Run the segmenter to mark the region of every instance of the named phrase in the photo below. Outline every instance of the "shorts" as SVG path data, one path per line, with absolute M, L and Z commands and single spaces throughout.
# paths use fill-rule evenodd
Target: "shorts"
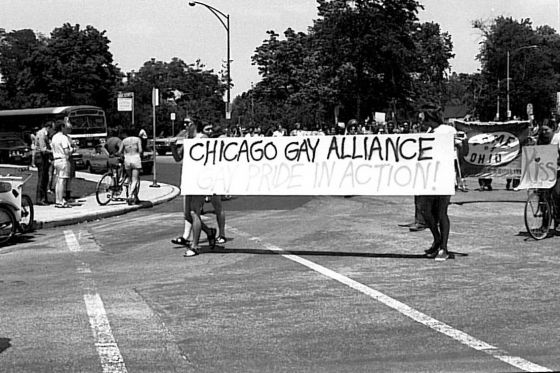
M 125 170 L 137 169 L 141 169 L 142 168 L 141 159 L 139 154 L 136 154 L 132 155 L 125 155 L 124 160 L 124 166 Z
M 67 159 L 55 159 L 53 164 L 55 172 L 55 176 L 62 179 L 66 179 L 70 178 L 71 174 L 71 170 L 70 163 Z
M 185 215 L 189 214 L 190 212 L 194 212 L 198 214 L 200 214 L 202 210 L 203 206 L 205 202 L 205 196 L 201 195 L 185 195 L 183 200 L 184 206 L 184 211 Z

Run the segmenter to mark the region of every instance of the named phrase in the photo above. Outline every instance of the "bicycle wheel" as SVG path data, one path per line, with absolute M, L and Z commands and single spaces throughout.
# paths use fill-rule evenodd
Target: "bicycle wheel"
M 16 232 L 17 227 L 17 223 L 14 215 L 11 209 L 3 205 L 0 205 L 0 246 L 10 241 L 13 237 Z
M 23 234 L 31 232 L 33 230 L 34 218 L 34 208 L 32 200 L 30 196 L 22 193 L 21 208 L 21 218 L 19 224 L 19 231 Z
M 552 213 L 549 201 L 538 193 L 531 193 L 526 201 L 524 215 L 525 225 L 530 236 L 537 240 L 541 240 L 547 237 L 552 219 Z
M 105 205 L 109 203 L 114 195 L 114 191 L 116 186 L 112 173 L 105 173 L 102 177 L 97 184 L 96 189 L 96 199 L 99 205 Z

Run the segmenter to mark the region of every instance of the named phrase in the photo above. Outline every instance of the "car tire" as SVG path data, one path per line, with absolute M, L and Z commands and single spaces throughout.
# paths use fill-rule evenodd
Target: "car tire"
M 94 173 L 90 163 L 88 161 L 86 164 L 86 170 L 87 172 L 92 174 Z

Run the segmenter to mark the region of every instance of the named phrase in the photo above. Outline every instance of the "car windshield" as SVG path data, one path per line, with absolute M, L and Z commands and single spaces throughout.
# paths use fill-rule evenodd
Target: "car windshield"
M 5 148 L 15 147 L 20 146 L 25 146 L 25 142 L 21 139 L 17 138 L 0 138 L 0 147 Z

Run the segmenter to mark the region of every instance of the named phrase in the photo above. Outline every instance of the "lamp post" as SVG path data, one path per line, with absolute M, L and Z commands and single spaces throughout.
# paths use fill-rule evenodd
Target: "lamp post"
M 511 51 L 507 50 L 507 66 L 506 64 L 507 72 L 506 80 L 507 102 L 507 110 L 506 115 L 508 121 L 511 117 L 510 104 L 510 52 Z M 511 52 L 512 54 L 525 49 L 531 49 L 538 48 L 538 46 L 536 45 L 527 45 L 529 46 L 525 46 L 515 49 Z
M 207 4 L 201 2 L 195 1 L 189 2 L 189 6 L 201 5 L 205 7 L 213 13 L 218 19 L 225 29 L 227 34 L 227 78 L 226 76 L 227 84 L 227 92 L 226 115 L 226 119 L 230 119 L 231 112 L 230 85 L 231 87 L 230 64 L 230 31 L 229 14 L 226 14 L 215 8 Z

